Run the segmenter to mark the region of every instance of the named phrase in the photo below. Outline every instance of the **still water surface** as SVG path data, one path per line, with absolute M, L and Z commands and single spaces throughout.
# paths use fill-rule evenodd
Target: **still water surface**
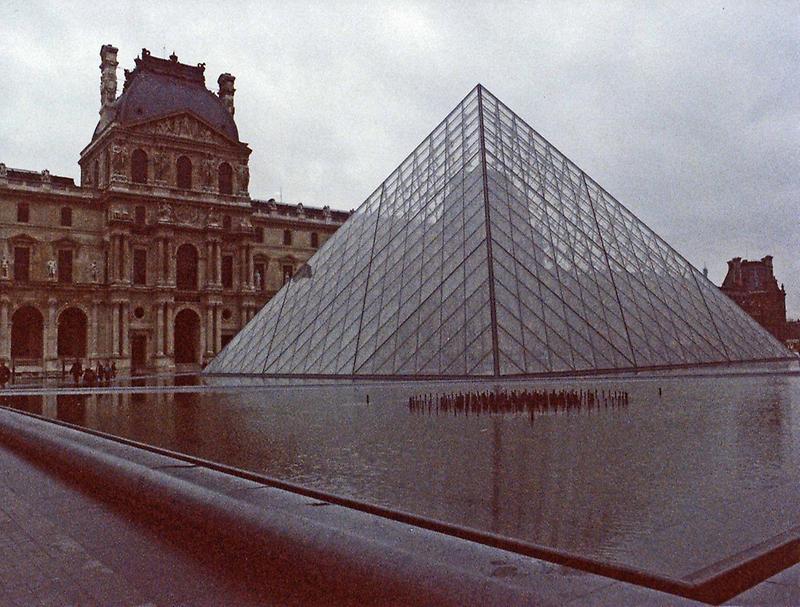
M 331 387 L 321 386 L 235 390 L 208 388 L 194 392 L 139 392 L 4 397 L 6 405 L 327 491 L 608 561 L 617 562 L 676 577 L 685 576 L 800 524 L 800 519 L 800 376 L 707 377 L 513 384 L 512 388 L 602 389 L 628 391 L 629 406 L 542 414 L 460 415 L 410 412 L 406 402 L 410 394 L 450 391 L 454 386 L 416 384 Z

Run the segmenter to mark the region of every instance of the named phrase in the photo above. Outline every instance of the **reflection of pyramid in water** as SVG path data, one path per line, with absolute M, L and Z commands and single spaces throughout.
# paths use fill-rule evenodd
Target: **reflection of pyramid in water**
M 544 139 L 479 85 L 363 204 L 308 263 L 312 271 L 290 281 L 209 365 L 208 372 L 276 375 L 439 376 L 548 374 L 782 358 L 790 354 L 667 244 Z

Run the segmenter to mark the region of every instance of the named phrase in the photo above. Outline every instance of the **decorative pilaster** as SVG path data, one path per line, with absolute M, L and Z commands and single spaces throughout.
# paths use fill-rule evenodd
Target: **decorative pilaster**
M 215 321 L 214 344 L 214 352 L 219 353 L 222 348 L 221 345 L 222 321 L 222 304 L 218 303 L 214 305 Z
M 162 357 L 164 354 L 164 304 L 160 302 L 156 306 L 156 316 L 157 320 L 156 324 L 155 341 L 156 357 Z
M 5 299 L 0 300 L 0 358 L 4 358 L 7 362 L 10 358 L 11 345 L 10 334 L 11 329 L 9 319 L 9 302 Z
M 130 305 L 128 301 L 122 304 L 121 312 L 122 318 L 122 356 L 126 358 L 130 357 L 129 332 L 130 310 Z
M 175 315 L 173 302 L 168 302 L 167 307 L 167 317 L 166 321 L 167 337 L 167 342 L 165 348 L 166 352 L 169 357 L 174 357 L 174 325 Z
M 112 356 L 118 356 L 120 351 L 120 305 L 116 302 L 112 304 Z

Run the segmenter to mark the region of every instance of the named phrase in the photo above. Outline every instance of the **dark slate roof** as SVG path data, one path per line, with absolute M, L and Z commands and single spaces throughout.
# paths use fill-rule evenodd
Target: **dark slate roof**
M 135 70 L 125 72 L 126 78 L 122 95 L 114 102 L 112 121 L 125 126 L 182 112 L 189 111 L 234 141 L 239 142 L 238 130 L 233 118 L 216 95 L 205 87 L 204 65 L 193 66 L 179 63 L 175 54 L 169 60 L 153 57 L 143 48 L 141 59 L 137 57 Z M 100 121 L 95 136 L 101 132 L 109 121 Z

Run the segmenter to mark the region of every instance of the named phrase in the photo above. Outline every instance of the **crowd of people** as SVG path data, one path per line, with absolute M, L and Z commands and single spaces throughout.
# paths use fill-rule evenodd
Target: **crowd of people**
M 536 413 L 563 411 L 585 408 L 609 408 L 626 407 L 630 401 L 627 391 L 607 390 L 554 390 L 530 391 L 504 390 L 441 394 L 423 394 L 409 397 L 408 406 L 410 411 L 416 413 L 452 413 L 457 414 L 526 413 L 532 416 Z
M 73 363 L 68 372 L 72 377 L 75 385 L 80 385 L 93 386 L 109 382 L 115 378 L 117 373 L 116 365 L 114 361 L 105 364 L 98 360 L 95 367 L 89 365 L 84 368 L 81 360 L 77 359 Z

